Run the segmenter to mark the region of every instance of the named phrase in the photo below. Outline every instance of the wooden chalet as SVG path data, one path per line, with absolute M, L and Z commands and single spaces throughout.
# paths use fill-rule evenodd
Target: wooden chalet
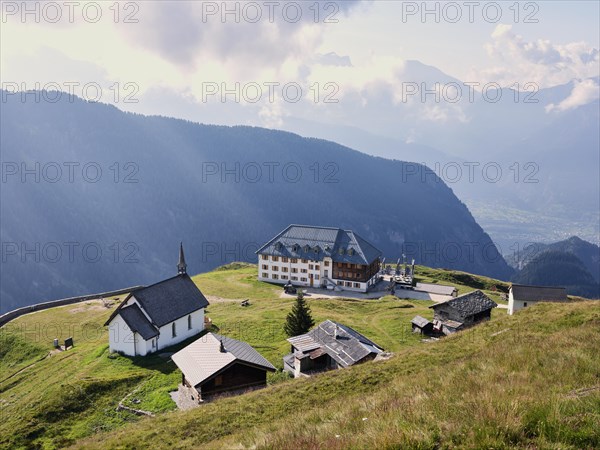
M 431 306 L 429 307 L 434 310 L 433 328 L 435 332 L 447 335 L 474 325 L 482 321 L 491 319 L 491 310 L 498 305 L 480 290 L 477 290 Z
M 170 357 L 182 372 L 182 382 L 179 388 L 179 395 L 184 395 L 197 404 L 221 395 L 245 392 L 266 386 L 267 372 L 276 370 L 274 366 L 247 343 L 213 333 L 208 333 Z

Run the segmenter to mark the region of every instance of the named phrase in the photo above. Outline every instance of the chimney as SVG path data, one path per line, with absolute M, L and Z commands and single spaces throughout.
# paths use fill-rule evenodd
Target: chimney
M 220 352 L 222 353 L 226 353 L 226 350 L 223 343 L 223 339 L 221 337 L 220 342 Z

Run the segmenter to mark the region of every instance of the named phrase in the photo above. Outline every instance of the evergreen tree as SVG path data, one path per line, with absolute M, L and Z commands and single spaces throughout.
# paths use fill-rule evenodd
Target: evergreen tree
M 288 313 L 284 327 L 286 334 L 290 337 L 301 335 L 309 331 L 315 324 L 311 314 L 311 312 L 303 297 L 303 293 L 299 292 L 295 303 L 290 313 Z

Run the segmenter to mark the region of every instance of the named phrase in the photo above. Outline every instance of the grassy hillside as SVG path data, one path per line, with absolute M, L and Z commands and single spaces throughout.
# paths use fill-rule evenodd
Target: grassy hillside
M 0 448 L 56 448 L 72 445 L 81 448 L 195 448 L 202 443 L 209 447 L 255 446 L 270 448 L 377 446 L 411 445 L 426 448 L 453 446 L 501 447 L 511 445 L 522 446 L 587 448 L 600 445 L 600 438 L 593 425 L 600 420 L 599 350 L 600 303 L 583 302 L 566 305 L 538 305 L 509 318 L 503 310 L 495 310 L 492 322 L 439 342 L 424 345 L 409 329 L 410 319 L 417 313 L 431 318 L 430 302 L 386 297 L 380 300 L 320 300 L 307 298 L 316 320 L 335 319 L 352 326 L 396 354 L 390 361 L 366 364 L 349 370 L 326 373 L 308 380 L 286 380 L 277 374 L 269 379 L 275 384 L 262 391 L 215 402 L 189 412 L 176 412 L 167 392 L 176 388 L 180 375 L 172 363 L 158 356 L 143 358 L 108 357 L 107 332 L 101 325 L 115 307 L 107 308 L 99 301 L 63 307 L 24 316 L 3 328 L 0 334 L 0 405 L 2 409 Z M 255 266 L 214 271 L 194 278 L 211 301 L 207 314 L 224 334 L 248 341 L 279 368 L 282 356 L 288 349 L 281 326 L 293 300 L 279 298 L 280 288 L 257 282 Z M 157 413 L 156 417 L 142 419 L 129 413 L 115 411 L 118 401 L 133 391 L 129 399 L 135 407 Z M 47 356 L 53 338 L 74 335 L 75 349 Z M 428 271 L 429 281 L 454 276 L 448 271 Z M 249 298 L 252 305 L 246 309 L 239 306 L 239 300 Z

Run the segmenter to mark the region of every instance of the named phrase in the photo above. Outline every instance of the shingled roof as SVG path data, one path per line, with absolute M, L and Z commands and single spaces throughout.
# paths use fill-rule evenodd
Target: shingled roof
M 511 287 L 512 292 L 515 299 L 523 301 L 533 301 L 556 302 L 563 302 L 567 301 L 567 296 L 566 289 L 562 287 L 532 286 L 513 284 Z
M 436 304 L 429 307 L 435 309 L 443 305 L 448 305 L 459 311 L 459 312 L 462 317 L 466 317 L 497 307 L 498 305 L 480 290 L 477 290 Z
M 290 225 L 259 249 L 256 253 L 274 256 L 314 260 L 321 260 L 325 257 L 331 257 L 333 261 L 338 262 L 368 265 L 381 256 L 382 252 L 352 230 L 345 230 L 338 228 L 298 225 Z
M 431 321 L 418 315 L 411 320 L 411 323 L 419 327 L 420 328 L 422 328 L 432 323 L 431 322 Z
M 347 367 L 356 363 L 372 353 L 380 353 L 384 350 L 373 342 L 361 334 L 349 327 L 330 320 L 326 320 L 304 335 L 297 336 L 286 339 L 301 353 L 306 352 L 313 352 L 326 353 L 342 367 Z M 304 356 L 300 354 L 296 357 Z
M 137 291 L 133 294 L 135 298 L 155 324 L 159 327 L 163 326 L 179 318 L 205 307 L 209 304 L 205 297 L 187 274 L 181 274 L 174 277 L 155 284 Z
M 148 340 L 158 335 L 159 334 L 158 330 L 147 318 L 136 304 L 131 305 L 123 308 L 119 311 L 120 315 L 132 331 L 137 332 L 142 336 L 144 340 Z
M 121 314 L 131 296 L 135 298 L 154 326 L 159 328 L 173 321 L 209 305 L 208 301 L 196 285 L 187 274 L 183 273 L 176 276 L 147 287 L 137 290 L 130 294 L 119 306 L 108 319 L 105 325 L 108 325 L 117 314 Z
M 208 333 L 171 356 L 172 359 L 192 386 L 197 386 L 226 369 L 234 363 L 239 362 L 271 371 L 276 371 L 275 367 L 251 346 L 247 343 L 213 333 Z M 225 351 L 221 352 L 221 342 Z

